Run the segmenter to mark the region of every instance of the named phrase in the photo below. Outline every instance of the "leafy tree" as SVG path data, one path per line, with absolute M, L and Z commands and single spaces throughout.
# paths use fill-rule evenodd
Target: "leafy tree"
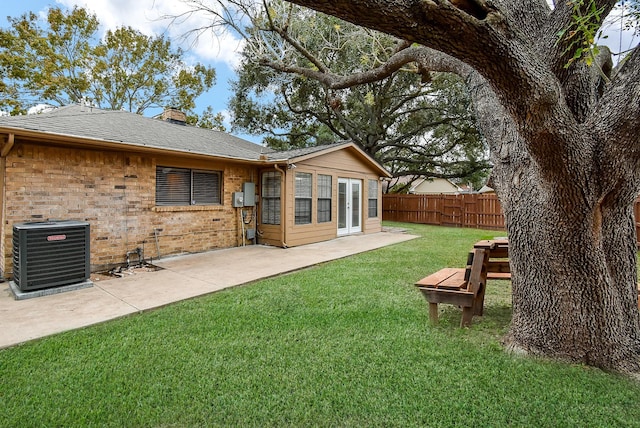
M 93 51 L 93 62 L 91 66 L 92 86 L 91 94 L 98 105 L 118 110 L 123 109 L 142 114 L 148 107 L 172 106 L 188 112 L 195 107 L 195 98 L 211 87 L 214 83 L 215 73 L 213 69 L 198 64 L 189 69 L 182 60 L 183 53 L 180 49 L 173 50 L 169 41 L 162 36 L 155 37 L 147 36 L 128 26 L 112 31 L 108 31 L 104 39 Z
M 80 7 L 66 12 L 57 7 L 48 10 L 47 25 L 43 25 L 34 13 L 26 14 L 19 18 L 9 18 L 10 28 L 0 30 L 0 68 L 4 82 L 0 89 L 1 93 L 0 106 L 10 107 L 15 113 L 23 111 L 32 103 L 50 103 L 56 105 L 64 105 L 88 99 L 99 107 L 113 109 L 124 109 L 141 114 L 148 108 L 170 106 L 191 112 L 195 106 L 195 99 L 214 85 L 215 70 L 200 64 L 189 67 L 183 60 L 183 52 L 179 49 L 173 49 L 169 41 L 162 36 L 154 37 L 147 36 L 129 27 L 108 31 L 103 40 L 98 40 L 96 35 L 99 24 L 97 17 Z
M 636 46 L 614 70 L 608 50 L 601 47 L 590 68 L 584 61 L 574 61 L 576 45 L 572 37 L 557 37 L 561 31 L 575 25 L 575 1 L 548 4 L 546 0 L 458 0 L 454 1 L 394 0 L 292 0 L 297 4 L 309 7 L 417 44 L 406 48 L 396 56 L 412 57 L 427 69 L 453 71 L 464 77 L 469 86 L 482 133 L 488 140 L 494 166 L 491 178 L 505 213 L 510 241 L 513 294 L 513 318 L 504 344 L 514 352 L 547 356 L 633 374 L 640 375 L 640 312 L 638 308 L 634 202 L 640 190 L 640 48 Z M 618 2 L 610 0 L 593 0 L 577 6 L 587 28 L 599 28 Z M 348 76 L 349 80 L 361 83 L 379 77 L 380 68 Z M 330 87 L 337 85 L 347 77 L 325 72 L 320 78 Z
M 224 132 L 227 130 L 224 124 L 224 116 L 219 112 L 214 114 L 212 106 L 208 106 L 202 113 L 201 115 L 193 114 L 187 115 L 187 123 L 194 126 L 207 129 L 212 129 Z
M 98 28 L 99 23 L 95 16 L 80 8 L 74 8 L 68 15 L 58 8 L 51 8 L 47 16 L 47 27 L 42 29 L 38 16 L 31 12 L 19 18 L 8 18 L 12 29 L 0 29 L 0 67 L 3 71 L 3 83 L 0 102 L 0 107 L 9 106 L 16 112 L 25 111 L 25 100 L 36 97 L 41 101 L 63 105 L 80 101 L 90 85 L 87 70 L 87 59 L 91 51 L 91 40 Z
M 245 20 L 235 20 L 238 15 L 231 7 L 216 10 L 213 4 L 198 0 L 187 2 L 196 10 L 209 13 L 240 31 L 245 38 L 242 63 L 233 86 L 235 94 L 230 103 L 234 129 L 253 134 L 266 135 L 265 141 L 271 148 L 282 149 L 319 145 L 341 140 L 352 140 L 383 164 L 396 176 L 409 175 L 452 178 L 469 176 L 487 170 L 485 143 L 475 128 L 466 87 L 455 75 L 441 73 L 429 74 L 410 64 L 380 80 L 343 88 L 331 88 L 304 73 L 326 70 L 347 74 L 381 64 L 395 53 L 396 38 L 361 28 L 338 19 L 299 8 L 292 9 L 284 2 L 271 2 L 260 10 L 253 2 L 233 2 L 236 9 Z

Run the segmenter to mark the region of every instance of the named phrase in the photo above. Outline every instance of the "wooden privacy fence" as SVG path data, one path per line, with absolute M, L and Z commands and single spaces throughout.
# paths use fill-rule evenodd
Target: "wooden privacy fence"
M 431 195 L 412 195 L 384 194 L 383 199 L 383 220 L 460 227 L 465 227 L 495 230 L 505 230 L 504 216 L 496 194 Z M 640 248 L 640 198 L 635 201 L 634 211 L 636 220 L 636 233 L 639 240 L 638 244 Z
M 492 194 L 435 195 L 426 195 L 384 194 L 383 199 L 383 220 L 438 225 L 501 230 L 505 229 L 504 217 L 497 196 Z

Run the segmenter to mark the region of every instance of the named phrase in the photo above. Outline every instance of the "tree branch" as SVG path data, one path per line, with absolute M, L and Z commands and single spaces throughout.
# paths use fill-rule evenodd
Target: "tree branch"
M 571 107 L 564 98 L 562 82 L 548 65 L 555 58 L 548 58 L 548 52 L 538 50 L 538 46 L 517 27 L 518 21 L 511 21 L 510 3 L 496 1 L 495 7 L 488 11 L 486 19 L 480 21 L 460 11 L 445 1 L 417 0 L 395 1 L 373 0 L 350 1 L 308 0 L 290 0 L 292 2 L 346 19 L 357 24 L 362 25 L 422 44 L 455 57 L 483 75 L 502 105 L 512 118 L 519 132 L 539 162 L 548 162 L 566 155 L 568 141 L 574 141 L 579 131 L 576 122 L 566 121 L 572 117 Z
M 633 51 L 613 78 L 596 109 L 591 113 L 585 125 L 599 135 L 601 140 L 609 144 L 618 146 L 617 155 L 629 160 L 631 167 L 640 170 L 640 135 L 638 131 L 638 119 L 640 115 L 640 44 Z
M 390 76 L 408 64 L 416 62 L 425 70 L 447 72 L 452 72 L 464 78 L 472 71 L 470 67 L 450 56 L 438 51 L 421 46 L 408 46 L 406 42 L 403 47 L 390 57 L 388 61 L 378 67 L 345 76 L 334 73 L 324 67 L 320 71 L 265 59 L 260 59 L 260 65 L 267 66 L 277 71 L 301 75 L 317 81 L 330 89 L 345 89 L 356 85 L 375 82 Z

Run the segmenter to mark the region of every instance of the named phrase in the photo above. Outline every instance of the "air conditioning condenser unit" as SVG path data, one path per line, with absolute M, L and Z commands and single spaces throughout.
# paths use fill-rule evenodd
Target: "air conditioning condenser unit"
M 48 222 L 18 223 L 13 225 L 13 281 L 21 291 L 28 291 L 61 286 L 83 282 L 88 280 L 90 275 L 90 223 L 77 221 L 54 221 Z

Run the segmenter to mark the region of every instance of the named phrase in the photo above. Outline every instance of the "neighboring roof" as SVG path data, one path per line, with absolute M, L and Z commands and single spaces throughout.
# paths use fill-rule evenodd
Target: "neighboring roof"
M 463 190 L 458 186 L 447 179 L 441 178 L 420 178 L 413 183 L 408 193 L 423 194 L 428 194 L 435 193 L 439 194 L 450 193 L 459 193 Z
M 495 193 L 494 189 L 486 185 L 485 185 L 477 192 L 480 193 Z
M 343 142 L 327 145 L 277 152 L 271 149 L 234 136 L 224 132 L 159 120 L 124 111 L 104 110 L 88 106 L 73 105 L 38 114 L 17 116 L 0 116 L 0 133 L 31 134 L 42 135 L 57 139 L 75 139 L 83 142 L 112 143 L 135 147 L 226 158 L 247 161 L 257 161 L 270 163 L 299 161 L 325 153 L 348 148 L 357 152 L 360 157 L 371 163 L 383 175 L 390 176 L 385 169 L 361 149 L 351 142 Z

